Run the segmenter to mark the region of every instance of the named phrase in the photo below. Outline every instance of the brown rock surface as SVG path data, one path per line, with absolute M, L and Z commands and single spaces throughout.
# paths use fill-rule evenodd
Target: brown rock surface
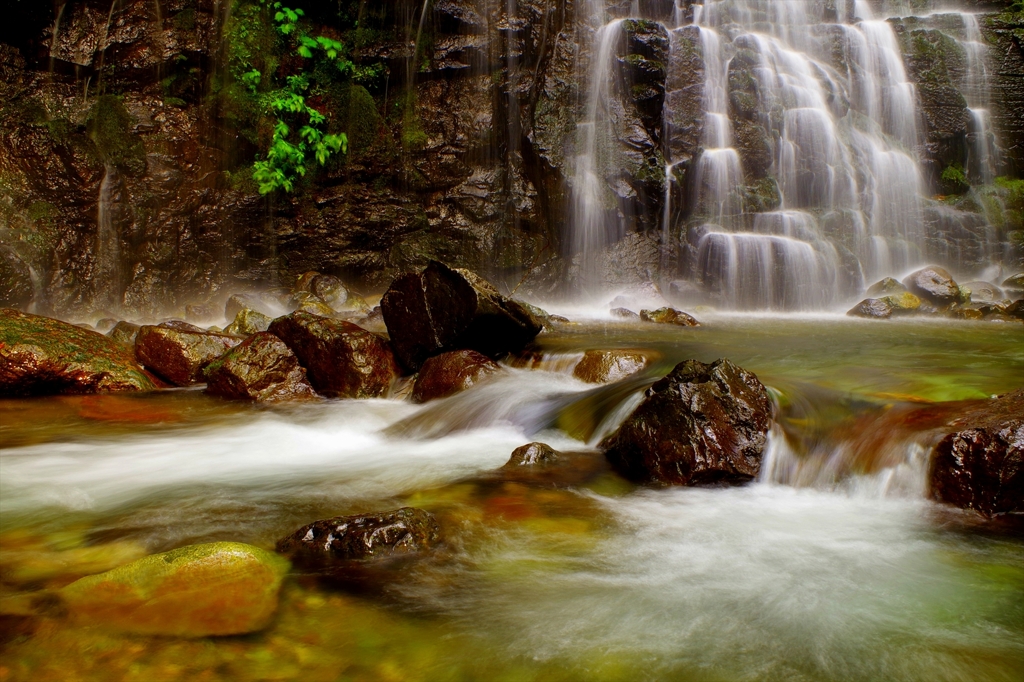
M 322 563 L 334 561 L 353 561 L 385 558 L 421 552 L 436 546 L 440 540 L 440 531 L 436 520 L 432 514 L 416 508 L 404 507 L 396 510 L 363 515 L 342 516 L 317 521 L 304 526 L 277 543 L 277 550 L 302 563 Z
M 588 383 L 606 383 L 618 380 L 637 373 L 646 368 L 649 362 L 648 357 L 639 351 L 613 349 L 611 350 L 592 350 L 586 351 L 583 357 L 575 367 L 573 371 L 573 376 Z
M 140 328 L 135 341 L 135 356 L 146 368 L 176 386 L 187 386 L 204 381 L 203 372 L 208 364 L 241 341 L 240 337 L 194 329 L 185 323 L 166 323 L 158 326 L 145 325 Z
M 700 326 L 699 322 L 687 313 L 667 307 L 663 307 L 655 310 L 641 310 L 640 317 L 643 321 L 690 327 Z
M 150 390 L 156 387 L 125 346 L 101 334 L 57 320 L 3 308 L 0 312 L 0 396 L 97 393 L 101 392 Z
M 306 378 L 306 372 L 300 365 L 298 359 L 283 341 L 268 332 L 259 332 L 251 336 L 209 364 L 206 370 L 207 385 L 206 392 L 221 397 L 259 401 L 274 401 L 316 398 L 316 394 Z
M 342 320 L 331 319 L 300 311 L 275 319 L 268 331 L 281 339 L 294 352 L 302 366 L 306 368 L 308 380 L 318 393 L 329 397 L 362 398 L 380 397 L 386 395 L 399 372 L 391 348 L 383 338 L 356 325 Z
M 936 266 L 930 266 L 914 272 L 903 280 L 903 283 L 911 293 L 937 306 L 947 306 L 959 301 L 961 297 L 961 293 L 959 287 L 950 274 L 943 268 Z
M 468 270 L 454 269 L 432 260 L 424 271 L 401 276 L 393 282 L 381 300 L 381 310 L 399 361 L 409 370 L 416 371 L 428 357 L 448 350 L 471 349 L 493 358 L 506 353 L 520 350 L 541 331 L 542 325 L 520 304 L 499 294 L 489 283 Z
M 475 351 L 469 350 L 460 350 L 440 354 L 427 359 L 420 370 L 414 384 L 412 397 L 415 402 L 423 402 L 448 396 L 469 388 L 484 378 L 501 370 L 498 364 L 489 358 Z
M 615 467 L 628 478 L 640 481 L 656 481 L 678 485 L 697 485 L 724 482 L 735 483 L 748 481 L 757 476 L 772 417 L 772 404 L 766 390 L 757 377 L 726 360 L 719 360 L 709 365 L 690 359 L 676 366 L 671 373 L 648 388 L 643 401 L 621 426 L 618 432 L 605 441 L 606 455 Z

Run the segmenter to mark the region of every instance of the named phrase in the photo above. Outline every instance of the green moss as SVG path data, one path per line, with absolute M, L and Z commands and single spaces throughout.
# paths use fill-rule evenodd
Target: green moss
M 171 23 L 175 30 L 182 32 L 189 32 L 194 30 L 196 25 L 196 11 L 192 8 L 188 8 L 172 16 Z
M 103 95 L 98 98 L 86 118 L 86 132 L 95 145 L 103 162 L 113 164 L 140 176 L 145 170 L 145 150 L 141 139 L 131 131 L 132 119 L 119 97 L 112 95 Z

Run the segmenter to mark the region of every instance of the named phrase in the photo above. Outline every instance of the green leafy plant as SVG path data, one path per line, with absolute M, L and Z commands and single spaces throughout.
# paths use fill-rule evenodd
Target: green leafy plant
M 305 175 L 311 159 L 323 166 L 334 153 L 347 153 L 348 141 L 346 133 L 327 133 L 327 117 L 307 103 L 307 93 L 310 86 L 309 77 L 302 72 L 285 77 L 281 87 L 266 94 L 266 107 L 274 118 L 271 141 L 265 157 L 254 164 L 252 178 L 258 185 L 261 194 L 267 194 L 279 189 L 291 192 L 298 178 Z M 330 63 L 344 75 L 350 75 L 356 70 L 354 64 L 344 56 L 346 48 L 342 42 L 325 36 L 311 36 L 304 31 L 300 23 L 304 11 L 286 7 L 279 1 L 259 0 L 260 4 L 272 12 L 277 33 L 294 43 L 294 54 L 305 60 L 321 59 Z M 264 82 L 264 73 L 254 67 L 241 72 L 240 80 L 255 96 Z

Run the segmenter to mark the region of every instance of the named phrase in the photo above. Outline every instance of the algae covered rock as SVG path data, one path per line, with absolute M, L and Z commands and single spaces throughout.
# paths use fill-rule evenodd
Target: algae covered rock
M 668 307 L 665 307 L 654 310 L 641 310 L 639 316 L 642 321 L 664 324 L 671 324 L 679 326 L 692 327 L 700 326 L 699 322 L 687 313 Z
M 381 310 L 398 359 L 408 370 L 417 371 L 428 357 L 448 350 L 471 349 L 493 358 L 520 350 L 541 331 L 542 325 L 520 304 L 499 294 L 492 285 L 468 270 L 454 269 L 432 260 L 422 272 L 406 274 L 394 280 L 381 301 Z
M 646 355 L 638 351 L 613 349 L 614 350 L 592 350 L 586 351 L 582 359 L 578 362 L 573 371 L 573 376 L 585 382 L 598 384 L 612 382 L 640 372 L 647 367 L 649 360 Z
M 3 308 L 0 312 L 0 396 L 17 396 L 59 394 L 82 394 L 103 392 L 153 390 L 155 385 L 138 364 L 129 349 L 104 335 L 57 320 Z
M 431 549 L 440 542 L 440 529 L 434 516 L 424 510 L 408 507 L 395 510 L 363 515 L 341 516 L 314 522 L 304 526 L 277 543 L 277 550 L 304 564 L 317 564 L 334 561 L 358 561 L 386 558 L 418 553 Z
M 237 336 L 248 336 L 260 332 L 266 332 L 272 321 L 271 317 L 250 308 L 243 308 L 237 312 L 232 322 L 224 329 L 225 333 Z
M 269 332 L 281 339 L 297 357 L 301 365 L 306 368 L 308 380 L 318 393 L 331 397 L 358 398 L 382 397 L 387 393 L 399 373 L 391 348 L 383 338 L 352 323 L 299 311 L 276 319 L 271 324 Z
M 448 396 L 467 389 L 486 377 L 500 371 L 499 365 L 483 354 L 470 350 L 460 350 L 441 354 L 427 359 L 421 368 L 413 386 L 412 399 L 416 402 L 423 402 Z
M 606 455 L 613 465 L 628 478 L 639 481 L 655 481 L 677 485 L 693 485 L 747 482 L 758 475 L 772 417 L 772 404 L 765 388 L 756 376 L 723 359 L 710 364 L 689 360 L 679 364 L 665 377 L 648 389 L 642 402 L 621 426 L 618 432 L 605 441 Z
M 76 581 L 57 592 L 70 615 L 80 622 L 134 633 L 188 637 L 240 634 L 259 630 L 268 625 L 277 606 L 280 585 L 289 568 L 289 563 L 279 555 L 245 544 L 227 541 L 189 546 L 142 558 L 109 571 Z
M 1024 390 L 1019 390 L 984 402 L 966 411 L 949 425 L 956 430 L 946 434 L 934 450 L 930 478 L 932 495 L 935 499 L 964 508 L 974 509 L 989 517 L 996 514 L 1024 511 Z
M 849 316 L 873 319 L 887 319 L 892 316 L 893 310 L 889 304 L 880 299 L 868 298 L 860 302 L 845 314 Z
M 172 322 L 157 326 L 147 325 L 140 328 L 135 340 L 135 356 L 149 370 L 176 386 L 187 386 L 204 381 L 203 372 L 208 364 L 242 341 L 239 337 L 202 330 L 186 323 Z
M 116 341 L 134 349 L 135 339 L 140 328 L 140 325 L 124 321 L 118 321 L 106 334 L 106 336 Z
M 266 331 L 254 334 L 209 364 L 206 371 L 207 393 L 227 398 L 257 401 L 261 402 L 315 398 L 316 394 L 306 378 L 306 374 L 295 355 L 282 340 Z
M 891 277 L 886 277 L 872 285 L 867 289 L 866 294 L 869 298 L 876 298 L 889 295 L 900 294 L 908 290 L 902 283 Z

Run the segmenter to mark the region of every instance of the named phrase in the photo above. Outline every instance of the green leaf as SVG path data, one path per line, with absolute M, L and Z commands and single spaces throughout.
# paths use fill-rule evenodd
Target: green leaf
M 297 48 L 297 53 L 301 56 L 306 58 L 310 58 L 313 56 L 311 50 L 304 45 Z

